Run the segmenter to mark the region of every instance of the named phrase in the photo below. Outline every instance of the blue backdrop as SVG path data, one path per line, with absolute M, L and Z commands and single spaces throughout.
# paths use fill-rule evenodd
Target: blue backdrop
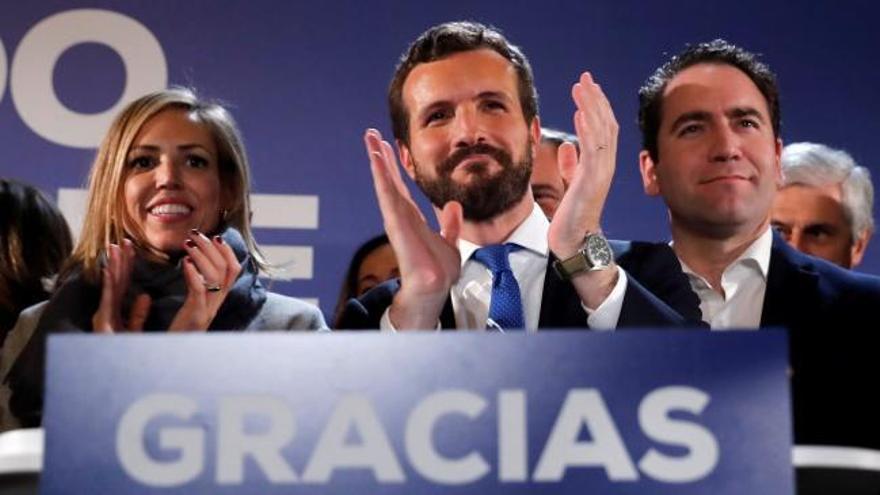
M 332 311 L 346 264 L 358 244 L 382 229 L 361 138 L 365 127 L 377 127 L 390 136 L 385 91 L 397 58 L 410 41 L 428 26 L 446 20 L 473 19 L 498 26 L 531 58 L 541 99 L 541 118 L 545 125 L 571 129 L 570 86 L 582 70 L 591 70 L 608 95 L 621 125 L 618 167 L 604 221 L 606 231 L 615 238 L 662 239 L 669 235 L 663 202 L 643 196 L 637 165 L 636 90 L 651 70 L 686 43 L 723 37 L 761 54 L 780 77 L 783 113 L 783 137 L 786 142 L 809 140 L 844 148 L 877 176 L 871 144 L 878 131 L 880 71 L 876 62 L 877 37 L 869 24 L 880 10 L 867 0 L 790 4 L 745 0 L 737 2 L 683 1 L 656 3 L 627 0 L 603 1 L 492 1 L 478 2 L 328 1 L 324 2 L 226 1 L 81 2 L 67 0 L 4 4 L 0 20 L 0 175 L 34 183 L 62 201 L 68 214 L 75 215 L 77 193 L 69 189 L 81 188 L 106 120 L 86 118 L 113 109 L 129 93 L 170 84 L 195 85 L 204 95 L 228 101 L 243 130 L 254 170 L 254 192 L 269 195 L 257 202 L 257 241 L 275 247 L 279 258 L 296 260 L 290 280 L 275 282 L 275 290 L 318 300 L 326 313 Z M 880 274 L 880 248 L 871 245 L 861 270 Z M 272 199 L 291 211 L 270 215 Z M 99 11 L 76 12 L 79 8 L 99 9 L 122 14 L 115 17 Z

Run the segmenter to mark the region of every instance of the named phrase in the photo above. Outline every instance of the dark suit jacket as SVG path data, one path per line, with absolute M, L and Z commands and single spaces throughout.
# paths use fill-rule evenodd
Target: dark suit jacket
M 691 290 L 687 277 L 682 273 L 680 265 L 673 251 L 668 245 L 642 242 L 611 241 L 618 263 L 629 273 L 629 281 L 617 327 L 698 326 L 702 324 L 698 298 Z M 587 328 L 587 315 L 583 309 L 579 297 L 571 284 L 559 278 L 551 267 L 555 258 L 551 255 L 545 276 L 539 320 L 539 328 Z M 360 298 L 350 300 L 343 311 L 339 325 L 339 329 L 378 329 L 381 317 L 401 285 L 398 278 L 379 285 Z M 442 329 L 455 329 L 455 322 L 451 300 L 447 300 L 440 317 Z
M 792 389 L 796 443 L 859 446 L 880 449 L 880 410 L 875 397 L 880 389 L 880 367 L 877 356 L 880 346 L 880 329 L 873 311 L 880 308 L 880 278 L 845 270 L 823 260 L 802 254 L 787 245 L 778 235 L 774 235 L 761 323 L 761 327 L 783 327 L 789 330 Z

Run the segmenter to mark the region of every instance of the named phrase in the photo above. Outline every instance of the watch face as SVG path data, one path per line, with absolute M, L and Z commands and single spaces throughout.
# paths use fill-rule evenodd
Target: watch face
M 604 237 L 597 235 L 588 236 L 586 247 L 586 253 L 591 263 L 595 267 L 602 267 L 611 264 L 613 255 L 607 241 Z

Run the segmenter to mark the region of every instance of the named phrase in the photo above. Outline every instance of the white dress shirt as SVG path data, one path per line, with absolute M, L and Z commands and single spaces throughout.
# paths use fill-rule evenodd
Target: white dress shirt
M 722 273 L 721 284 L 724 295 L 717 293 L 704 278 L 694 272 L 684 261 L 680 259 L 683 270 L 687 275 L 692 289 L 699 297 L 703 318 L 713 330 L 742 329 L 757 329 L 760 325 L 766 289 L 772 243 L 772 233 L 770 227 L 760 236 L 732 263 Z
M 537 331 L 544 283 L 549 257 L 548 235 L 549 222 L 536 202 L 530 214 L 503 243 L 514 243 L 524 248 L 512 252 L 509 256 L 509 264 L 520 289 L 526 329 L 531 332 Z M 483 330 L 487 325 L 492 289 L 492 273 L 486 266 L 470 258 L 474 251 L 481 246 L 460 238 L 458 245 L 462 263 L 460 277 L 450 290 L 457 328 Z M 610 295 L 594 310 L 583 305 L 588 314 L 587 322 L 592 330 L 607 330 L 615 328 L 619 317 L 627 285 L 626 273 L 618 267 L 618 280 Z M 393 329 L 386 309 L 380 323 L 380 329 Z

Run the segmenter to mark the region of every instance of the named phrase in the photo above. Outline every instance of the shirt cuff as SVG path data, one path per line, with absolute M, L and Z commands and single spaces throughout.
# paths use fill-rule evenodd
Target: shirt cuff
M 398 333 L 397 329 L 393 325 L 390 318 L 390 306 L 384 311 L 380 320 L 379 327 L 380 331 L 384 333 Z M 438 321 L 434 331 L 441 331 L 441 325 L 439 321 Z
M 612 330 L 616 328 L 622 308 L 624 298 L 628 282 L 627 273 L 619 266 L 617 266 L 618 278 L 616 283 L 613 289 L 606 299 L 595 309 L 588 308 L 582 301 L 581 305 L 588 315 L 587 322 L 590 328 L 594 330 Z
M 381 316 L 379 327 L 381 332 L 388 333 L 397 333 L 397 331 L 394 327 L 390 319 L 389 312 L 390 314 L 390 305 L 383 313 L 382 318 Z

